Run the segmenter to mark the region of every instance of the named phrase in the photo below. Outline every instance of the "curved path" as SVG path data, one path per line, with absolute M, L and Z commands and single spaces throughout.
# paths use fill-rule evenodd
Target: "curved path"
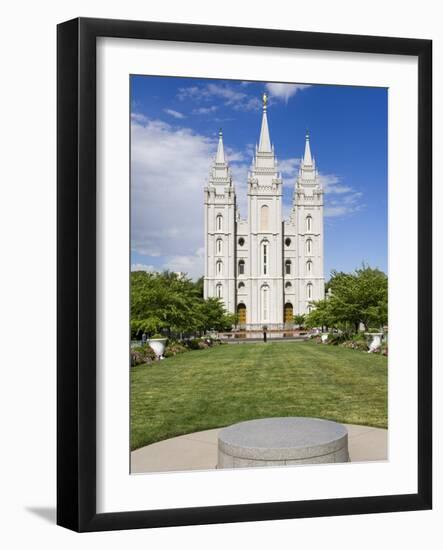
M 217 436 L 221 427 L 176 437 L 146 446 L 131 452 L 131 473 L 139 473 L 169 471 L 204 470 L 215 469 L 217 461 Z M 350 458 L 351 462 L 381 461 L 387 459 L 387 448 L 388 430 L 358 425 L 344 424 L 348 430 L 348 441 Z

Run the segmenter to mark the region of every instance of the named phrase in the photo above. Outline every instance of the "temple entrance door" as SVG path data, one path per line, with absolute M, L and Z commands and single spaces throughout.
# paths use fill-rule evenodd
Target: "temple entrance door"
M 293 328 L 293 308 L 292 304 L 288 303 L 287 302 L 284 306 L 284 320 L 285 328 Z M 293 335 L 292 330 L 289 332 L 284 332 L 283 335 L 285 337 L 290 337 Z
M 238 322 L 239 325 L 242 326 L 246 325 L 246 312 L 247 314 L 246 306 L 243 304 L 239 304 L 237 308 Z
M 284 307 L 284 324 L 293 323 L 293 308 L 292 304 L 288 303 L 286 303 Z

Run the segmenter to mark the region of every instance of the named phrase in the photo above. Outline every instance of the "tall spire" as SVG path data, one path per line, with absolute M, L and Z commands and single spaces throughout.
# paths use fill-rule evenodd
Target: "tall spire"
M 303 162 L 304 166 L 312 166 L 313 162 L 310 148 L 309 133 L 309 132 L 310 131 L 306 130 L 306 135 L 305 150 Z
M 267 104 L 268 98 L 266 92 L 263 95 L 263 109 L 262 122 L 258 152 L 264 152 L 268 153 L 272 152 L 267 117 Z
M 216 157 L 216 161 L 214 161 L 218 164 L 223 164 L 226 162 L 224 150 L 223 139 L 222 129 L 220 129 L 219 134 L 219 139 Z
M 219 139 L 216 154 L 211 168 L 210 173 L 209 181 L 210 185 L 215 185 L 221 187 L 219 188 L 232 185 L 232 180 L 230 171 L 224 149 L 223 138 L 222 130 L 220 128 L 219 135 Z

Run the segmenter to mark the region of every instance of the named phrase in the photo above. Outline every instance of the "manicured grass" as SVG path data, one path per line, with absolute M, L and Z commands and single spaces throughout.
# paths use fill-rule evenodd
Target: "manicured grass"
M 217 346 L 213 348 L 189 352 L 149 365 L 142 365 L 131 369 L 131 449 L 182 434 L 229 425 L 244 420 L 265 417 L 292 416 L 312 416 L 344 422 L 387 428 L 387 358 L 354 350 L 308 342 L 276 342 Z

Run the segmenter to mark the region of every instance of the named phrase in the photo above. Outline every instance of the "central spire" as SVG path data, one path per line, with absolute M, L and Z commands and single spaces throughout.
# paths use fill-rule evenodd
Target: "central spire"
M 310 147 L 309 135 L 309 131 L 307 130 L 306 129 L 306 134 L 305 138 L 306 138 L 305 146 L 305 150 L 303 162 L 304 166 L 312 166 L 313 162 Z
M 263 109 L 262 122 L 258 152 L 272 153 L 272 151 L 270 139 L 268 123 L 267 118 L 267 107 L 268 97 L 265 92 L 263 95 Z

